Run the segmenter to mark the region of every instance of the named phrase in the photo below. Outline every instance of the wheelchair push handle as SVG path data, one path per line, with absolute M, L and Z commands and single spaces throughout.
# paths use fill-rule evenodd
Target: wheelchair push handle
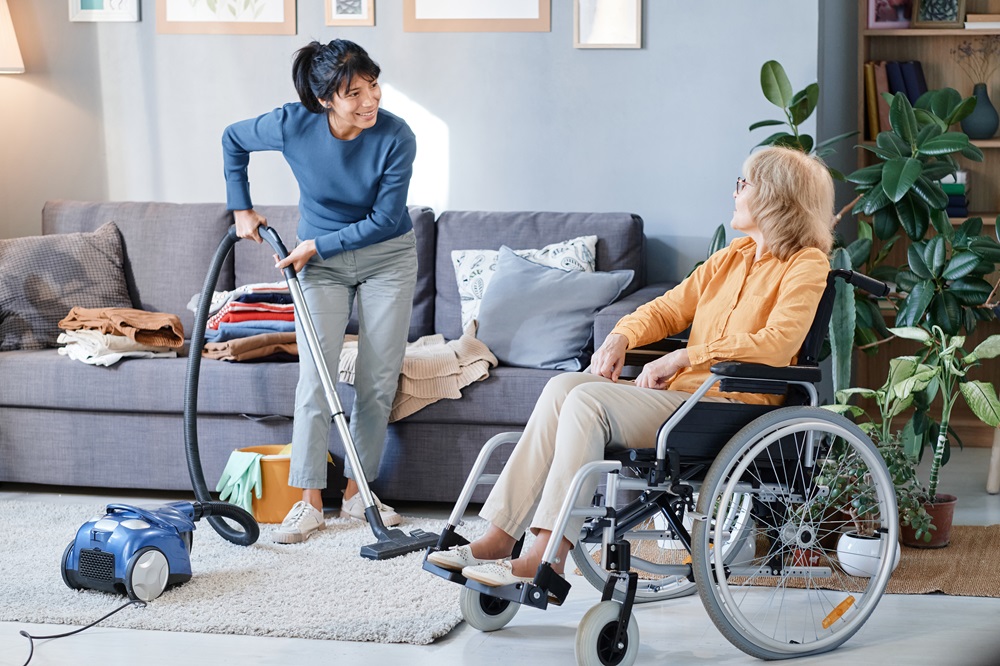
M 890 288 L 886 283 L 857 272 L 843 269 L 835 269 L 831 271 L 831 278 L 840 278 L 862 290 L 877 297 L 884 297 L 890 293 Z

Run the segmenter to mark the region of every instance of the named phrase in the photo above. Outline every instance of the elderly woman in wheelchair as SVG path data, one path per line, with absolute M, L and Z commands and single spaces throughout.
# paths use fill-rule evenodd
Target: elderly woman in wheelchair
M 810 629 L 788 637 L 761 616 L 790 614 L 792 606 L 742 612 L 746 596 L 732 600 L 733 585 L 766 589 L 773 605 L 782 575 L 805 579 L 806 595 L 813 579 L 839 578 L 840 569 L 809 560 L 832 517 L 824 478 L 829 466 L 846 456 L 876 481 L 869 493 L 880 525 L 895 511 L 890 482 L 886 491 L 878 454 L 862 433 L 836 414 L 809 407 L 781 407 L 796 388 L 807 397 L 798 404 L 816 404 L 817 367 L 795 367 L 808 336 L 817 348 L 814 320 L 829 318 L 833 282 L 828 257 L 832 244 L 833 183 L 822 161 L 794 150 L 773 146 L 750 155 L 734 192 L 733 229 L 746 234 L 709 258 L 678 286 L 621 319 L 594 355 L 589 372 L 563 374 L 550 379 L 480 513 L 489 523 L 486 533 L 469 544 L 450 528 L 427 556 L 425 568 L 462 583 L 476 594 L 462 597 L 465 619 L 485 630 L 499 628 L 513 616 L 504 600 L 544 607 L 562 601 L 569 587 L 563 576 L 570 549 L 581 573 L 604 591 L 604 600 L 582 621 L 576 651 L 582 662 L 596 654 L 596 663 L 628 663 L 638 644 L 631 604 L 689 594 L 697 584 L 715 623 L 737 647 L 762 658 L 781 658 L 833 649 L 857 629 L 829 640 Z M 687 345 L 645 365 L 633 382 L 621 379 L 627 352 L 691 328 Z M 859 587 L 875 600 L 857 607 L 845 597 L 821 601 L 823 622 L 834 622 L 851 613 L 868 615 L 883 590 Z M 488 456 L 501 441 L 491 441 L 483 451 L 449 524 L 457 526 Z M 625 508 L 617 509 L 618 492 L 626 489 L 638 496 Z M 524 532 L 529 529 L 536 536 L 528 552 L 520 553 Z M 597 474 L 609 472 L 602 507 Z M 619 479 L 622 461 L 634 476 Z M 807 600 L 796 615 L 817 604 Z

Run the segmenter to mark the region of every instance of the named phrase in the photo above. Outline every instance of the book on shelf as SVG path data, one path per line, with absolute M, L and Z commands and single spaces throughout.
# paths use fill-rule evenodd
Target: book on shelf
M 972 22 L 966 21 L 963 27 L 967 30 L 1000 30 L 1000 20 L 996 21 L 986 22 Z
M 968 207 L 968 200 L 965 194 L 961 194 L 959 195 L 948 195 L 948 202 L 947 207 Z
M 879 131 L 879 115 L 876 97 L 876 85 L 874 63 L 871 61 L 864 63 L 866 115 L 868 129 L 867 136 L 868 139 L 874 141 Z
M 966 206 L 958 207 L 948 206 L 946 210 L 948 217 L 953 218 L 964 218 L 969 216 L 968 209 Z
M 887 131 L 891 130 L 890 116 L 889 111 L 889 103 L 882 94 L 889 92 L 888 79 L 886 69 L 886 63 L 883 61 L 874 61 L 875 77 L 876 100 L 878 111 L 878 131 Z
M 940 185 L 945 194 L 950 196 L 955 195 L 960 195 L 965 196 L 967 193 L 966 184 L 962 183 L 948 183 L 942 182 Z
M 958 169 L 953 174 L 949 174 L 939 179 L 939 183 L 957 183 L 966 184 L 968 177 L 968 171 L 963 169 Z
M 917 99 L 928 90 L 922 67 L 920 61 L 914 60 L 907 61 L 900 62 L 900 67 L 904 82 L 905 92 L 912 106 L 916 104 Z
M 992 13 L 968 13 L 966 16 L 966 22 L 972 23 L 991 22 L 1000 22 L 1000 14 Z
M 886 69 L 890 95 L 894 95 L 899 92 L 906 94 L 906 90 L 902 72 L 899 61 L 886 61 Z

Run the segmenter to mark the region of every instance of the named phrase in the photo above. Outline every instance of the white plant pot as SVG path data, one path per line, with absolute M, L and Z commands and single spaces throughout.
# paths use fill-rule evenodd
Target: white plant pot
M 838 559 L 844 571 L 849 575 L 863 577 L 871 577 L 875 572 L 878 566 L 878 553 L 881 542 L 880 537 L 868 536 L 860 536 L 852 532 L 848 532 L 841 535 L 838 541 L 837 550 Z M 900 560 L 900 545 L 896 543 L 893 550 L 893 561 L 892 570 L 894 571 Z

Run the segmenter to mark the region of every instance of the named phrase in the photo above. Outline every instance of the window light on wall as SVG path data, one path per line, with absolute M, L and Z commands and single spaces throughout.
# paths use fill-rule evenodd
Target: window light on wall
M 7 2 L 7 0 L 0 0 L 0 74 L 16 74 L 25 72 L 23 61 L 18 44 Z

